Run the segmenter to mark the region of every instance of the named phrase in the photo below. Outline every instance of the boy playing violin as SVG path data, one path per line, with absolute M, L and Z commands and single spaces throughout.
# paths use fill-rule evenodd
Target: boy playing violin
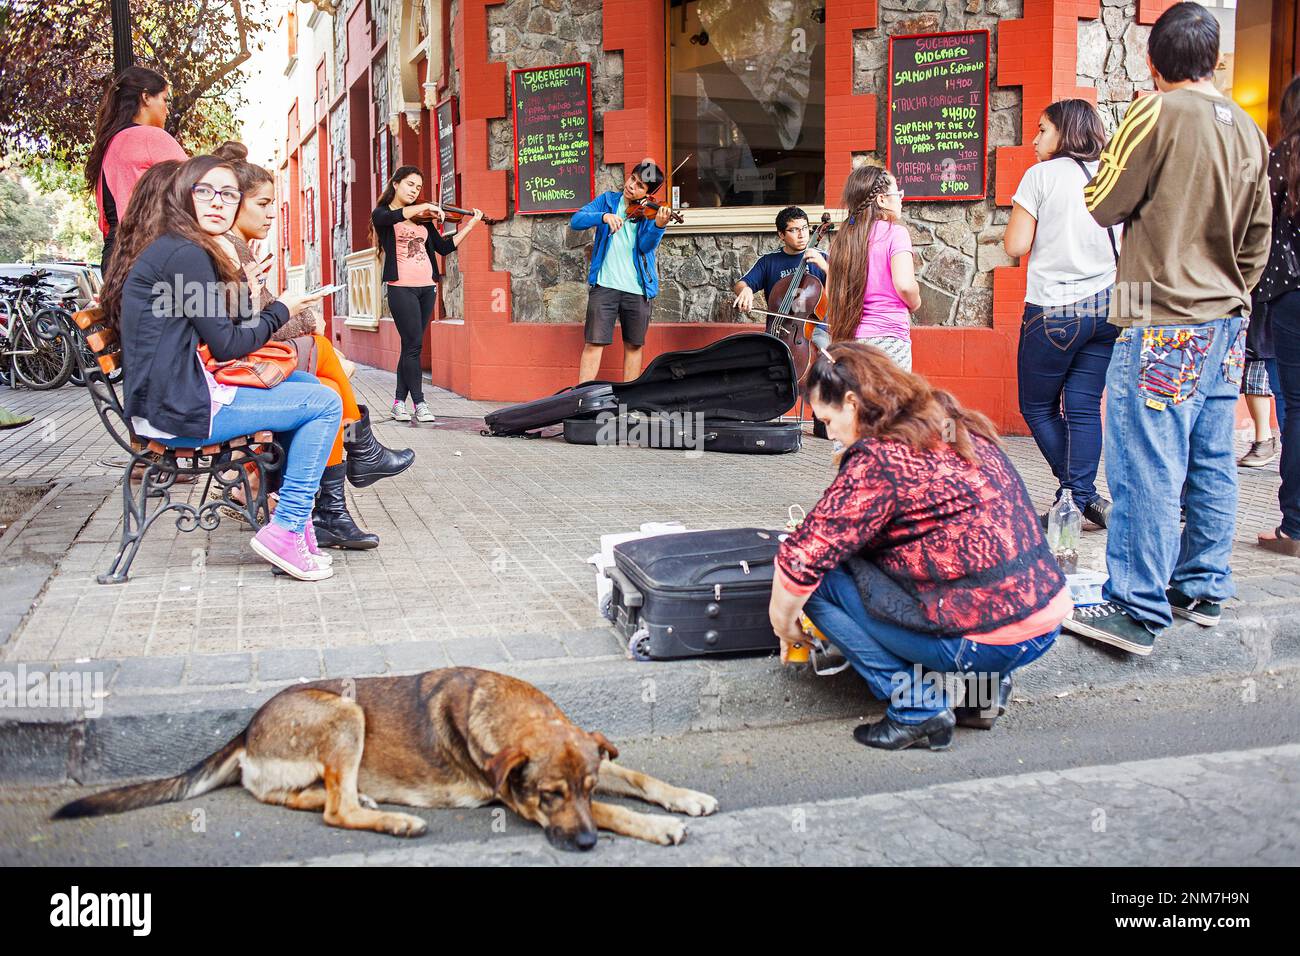
M 628 210 L 655 192 L 666 180 L 661 168 L 647 157 L 627 177 L 623 189 L 604 192 L 572 215 L 570 226 L 573 230 L 597 229 L 589 274 L 589 292 L 579 382 L 591 381 L 597 376 L 604 347 L 612 343 L 615 320 L 620 322 L 624 347 L 624 380 L 632 380 L 641 374 L 643 350 L 654 298 L 658 291 L 656 252 L 672 213 L 665 205 L 651 218 L 630 219 Z
M 780 280 L 793 274 L 802 258 L 808 263 L 808 273 L 825 283 L 829 267 L 827 258 L 815 248 L 807 251 L 811 232 L 807 215 L 800 207 L 790 206 L 781 210 L 776 217 L 776 229 L 782 244 L 781 250 L 768 253 L 760 257 L 754 265 L 733 287 L 734 296 L 733 307 L 745 313 L 753 308 L 755 291 L 760 289 L 764 292 L 768 310 L 776 310 L 779 304 L 773 301 L 771 293 Z

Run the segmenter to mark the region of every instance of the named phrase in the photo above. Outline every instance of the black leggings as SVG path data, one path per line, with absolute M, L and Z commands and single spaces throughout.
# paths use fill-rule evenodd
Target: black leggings
M 436 298 L 436 286 L 406 287 L 389 284 L 387 290 L 389 307 L 401 340 L 401 352 L 397 366 L 396 401 L 403 402 L 409 395 L 417 405 L 424 401 L 420 360 L 424 336 L 435 306 Z

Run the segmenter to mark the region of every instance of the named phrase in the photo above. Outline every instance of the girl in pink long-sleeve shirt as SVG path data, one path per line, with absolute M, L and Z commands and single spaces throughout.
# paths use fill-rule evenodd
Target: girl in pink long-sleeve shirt
M 118 222 L 124 213 L 136 183 L 149 167 L 164 160 L 184 161 L 188 158 L 179 143 L 163 129 L 168 114 L 169 86 L 161 75 L 146 67 L 132 66 L 118 75 L 106 93 L 98 114 L 95 139 L 86 164 L 86 179 L 89 188 L 94 192 L 99 213 L 99 227 L 105 238 L 100 268 L 106 272 Z

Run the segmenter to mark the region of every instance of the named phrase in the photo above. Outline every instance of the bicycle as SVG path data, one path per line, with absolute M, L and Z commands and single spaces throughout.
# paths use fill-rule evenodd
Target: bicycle
M 5 377 L 10 385 L 20 383 L 34 390 L 46 390 L 60 387 L 68 381 L 73 372 L 75 335 L 71 332 L 71 315 L 54 302 L 45 279 L 49 273 L 38 270 L 16 279 L 0 278 L 0 363 L 7 373 Z

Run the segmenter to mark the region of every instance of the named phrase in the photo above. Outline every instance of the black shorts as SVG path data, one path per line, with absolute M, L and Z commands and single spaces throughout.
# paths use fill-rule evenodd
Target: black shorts
M 605 346 L 612 343 L 615 320 L 620 322 L 624 344 L 636 347 L 644 346 L 651 312 L 651 300 L 644 296 L 595 285 L 589 291 L 584 334 L 585 344 Z

